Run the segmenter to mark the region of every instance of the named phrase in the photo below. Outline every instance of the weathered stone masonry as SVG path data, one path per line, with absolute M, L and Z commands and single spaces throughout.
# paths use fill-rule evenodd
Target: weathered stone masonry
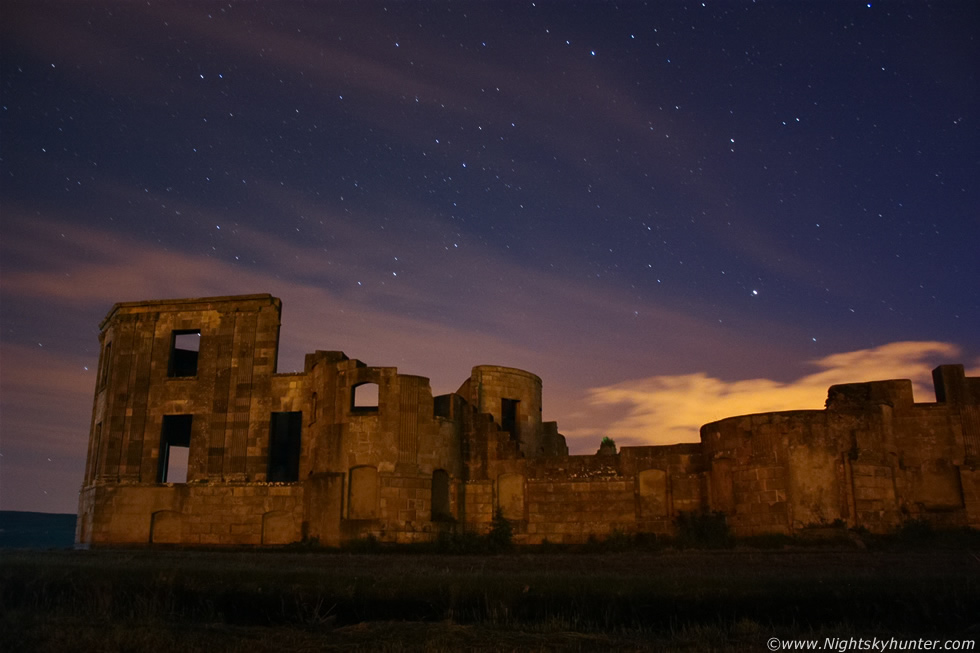
M 77 530 L 79 545 L 167 543 L 204 546 L 281 545 L 312 537 L 330 546 L 368 535 L 399 542 L 431 540 L 443 531 L 487 531 L 496 510 L 513 523 L 518 542 L 575 542 L 616 532 L 670 533 L 679 512 L 724 511 L 737 534 L 796 531 L 837 522 L 883 532 L 910 518 L 924 518 L 940 526 L 980 526 L 980 379 L 965 377 L 962 365 L 944 365 L 935 371 L 937 403 L 913 403 L 909 381 L 887 381 L 831 387 L 826 410 L 739 416 L 703 426 L 700 443 L 623 449 L 590 456 L 570 456 L 555 423 L 541 420 L 541 379 L 527 371 L 479 365 L 455 393 L 433 397 L 427 378 L 399 374 L 394 367 L 370 367 L 339 352 L 319 351 L 307 355 L 303 373 L 276 374 L 281 302 L 269 294 L 116 304 L 100 326 L 102 345 Z
M 825 410 L 795 411 L 733 417 L 702 426 L 701 433 L 712 510 L 725 511 L 736 533 L 795 532 L 812 525 L 840 522 L 878 532 L 888 531 L 908 519 L 924 519 L 941 527 L 980 526 L 980 378 L 967 378 L 961 365 L 942 365 L 933 372 L 937 403 L 913 403 L 911 382 L 905 379 L 831 386 Z

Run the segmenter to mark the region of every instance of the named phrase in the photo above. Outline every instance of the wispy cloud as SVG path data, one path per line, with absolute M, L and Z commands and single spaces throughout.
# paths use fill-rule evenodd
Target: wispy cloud
M 576 283 L 552 274 L 526 268 L 474 243 L 448 252 L 436 238 L 436 226 L 415 223 L 416 231 L 393 234 L 398 246 L 381 244 L 369 253 L 354 249 L 351 244 L 369 236 L 350 226 L 339 232 L 328 218 L 325 225 L 313 224 L 307 241 L 298 243 L 239 227 L 235 245 L 249 264 L 215 256 L 170 250 L 164 246 L 52 219 L 36 224 L 12 217 L 1 251 L 22 258 L 23 264 L 3 274 L 0 289 L 7 300 L 32 300 L 54 314 L 103 306 L 105 311 L 116 301 L 271 292 L 284 300 L 284 343 L 311 350 L 328 346 L 353 347 L 404 360 L 407 352 L 425 352 L 426 356 L 408 356 L 439 366 L 439 359 L 459 360 L 461 354 L 474 359 L 472 364 L 492 362 L 523 367 L 543 373 L 574 366 L 585 385 L 611 381 L 615 366 L 605 364 L 600 372 L 589 360 L 612 362 L 627 374 L 664 365 L 678 350 L 723 351 L 732 337 L 716 324 L 585 281 Z M 598 338 L 593 326 L 598 320 L 610 326 L 609 332 Z
M 77 490 L 81 483 L 84 468 L 95 376 L 93 367 L 86 368 L 85 356 L 57 353 L 39 346 L 22 346 L 3 342 L 0 346 L 1 371 L 0 378 L 0 499 L 3 509 L 26 509 L 56 512 L 74 512 L 77 505 Z

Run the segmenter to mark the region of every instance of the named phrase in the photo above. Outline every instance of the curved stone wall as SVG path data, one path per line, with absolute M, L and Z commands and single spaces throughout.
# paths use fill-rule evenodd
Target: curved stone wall
M 502 429 L 509 432 L 513 440 L 519 442 L 521 451 L 527 455 L 537 454 L 542 446 L 542 382 L 538 376 L 520 369 L 499 366 L 481 365 L 473 368 L 470 383 L 470 402 L 477 407 L 478 412 L 491 414 Z

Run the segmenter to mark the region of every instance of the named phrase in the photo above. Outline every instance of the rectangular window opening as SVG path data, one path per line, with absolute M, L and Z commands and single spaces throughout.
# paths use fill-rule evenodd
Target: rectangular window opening
M 170 359 L 167 374 L 171 377 L 192 377 L 197 376 L 198 361 L 200 349 L 200 330 L 176 330 L 172 332 Z
M 440 469 L 433 471 L 431 489 L 431 521 L 447 521 L 452 520 L 450 496 L 450 479 L 448 474 L 445 470 Z
M 189 448 L 191 436 L 192 415 L 164 415 L 159 453 L 158 476 L 158 483 L 186 483 L 188 475 Z
M 311 424 L 315 423 L 317 419 L 318 401 L 318 396 L 316 392 L 311 393 L 311 399 L 310 403 L 311 407 L 311 412 L 309 422 Z
M 501 398 L 501 425 L 502 429 L 510 434 L 510 439 L 515 441 L 519 440 L 518 422 L 518 411 L 520 400 Z
M 89 454 L 88 469 L 86 477 L 90 481 L 95 479 L 98 474 L 98 464 L 102 435 L 102 423 L 98 422 L 95 426 L 92 443 L 91 450 Z
M 110 342 L 105 344 L 103 355 L 102 368 L 100 372 L 100 387 L 106 386 L 109 381 L 110 377 L 111 347 L 113 343 Z
M 299 467 L 301 451 L 301 437 L 302 411 L 293 412 L 275 412 L 271 414 L 270 427 L 269 462 L 267 480 L 271 482 L 295 482 L 299 480 Z

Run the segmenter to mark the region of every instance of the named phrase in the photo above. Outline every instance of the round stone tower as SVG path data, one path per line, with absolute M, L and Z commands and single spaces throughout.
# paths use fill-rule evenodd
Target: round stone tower
M 512 440 L 519 443 L 521 451 L 532 457 L 539 449 L 542 436 L 542 383 L 539 377 L 527 371 L 502 366 L 482 365 L 472 368 L 470 383 L 470 396 L 466 398 L 481 412 L 491 414 L 503 430 L 508 432 Z

